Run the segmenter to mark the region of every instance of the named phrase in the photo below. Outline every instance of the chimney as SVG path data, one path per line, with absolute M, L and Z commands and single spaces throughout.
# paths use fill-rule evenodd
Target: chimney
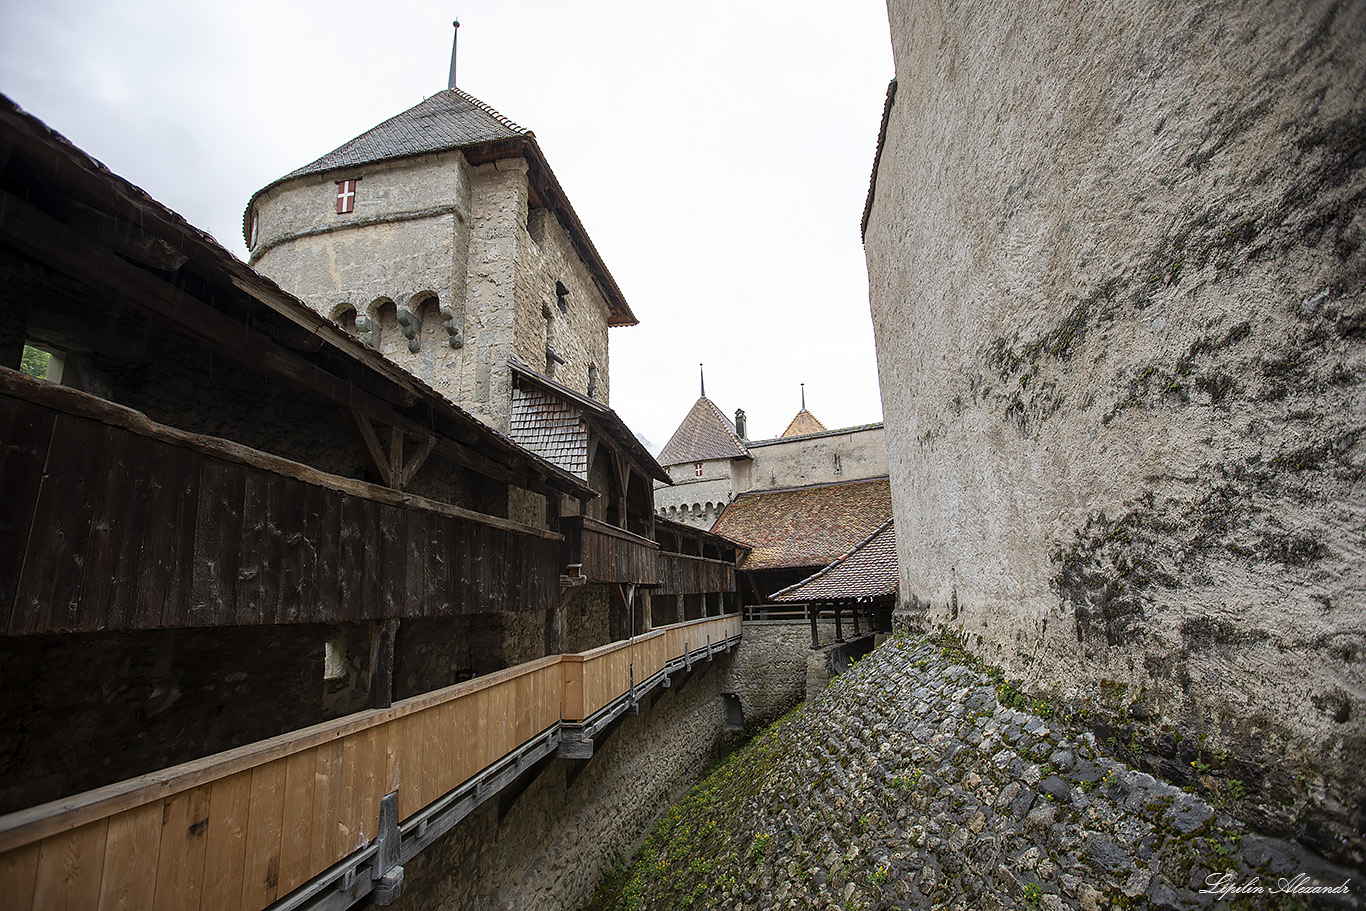
M 456 81 L 456 53 L 458 42 L 458 31 L 459 25 L 458 18 L 452 22 L 455 30 L 453 41 L 448 82 L 448 89 L 455 89 L 457 84 Z
M 743 440 L 747 439 L 746 415 L 743 409 L 737 409 L 735 413 L 735 426 L 737 435 Z

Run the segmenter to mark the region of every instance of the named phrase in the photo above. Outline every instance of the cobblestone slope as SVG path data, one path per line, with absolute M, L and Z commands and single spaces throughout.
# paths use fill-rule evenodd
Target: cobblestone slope
M 1366 907 L 1366 877 L 1331 865 L 1299 846 L 1257 835 L 1199 798 L 1107 757 L 1091 734 L 1002 705 L 993 679 L 923 637 L 899 636 L 883 645 L 823 693 L 757 737 L 666 814 L 627 868 L 603 885 L 593 908 L 863 909 L 868 908 L 1029 908 Z M 1347 893 L 1306 891 L 1344 886 Z

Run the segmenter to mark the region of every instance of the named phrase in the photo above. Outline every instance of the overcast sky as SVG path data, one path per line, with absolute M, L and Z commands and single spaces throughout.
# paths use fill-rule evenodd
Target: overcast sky
M 707 393 L 726 414 L 744 407 L 754 439 L 779 435 L 799 407 L 799 383 L 805 383 L 808 408 L 830 428 L 882 420 L 859 228 L 886 86 L 893 72 L 884 0 L 849 0 L 832 4 L 763 0 L 671 4 L 623 0 L 463 0 L 457 3 L 138 0 L 0 0 L 0 91 L 243 258 L 242 210 L 253 192 L 446 86 L 453 18 L 460 17 L 459 86 L 534 133 L 558 178 L 641 324 L 611 330 L 611 403 L 633 429 L 661 447 L 698 395 L 698 362 L 706 363 Z

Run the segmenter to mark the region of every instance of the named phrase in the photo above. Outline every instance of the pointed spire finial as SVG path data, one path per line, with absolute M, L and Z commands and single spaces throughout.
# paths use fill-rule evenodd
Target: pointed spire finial
M 805 411 L 806 409 L 804 391 L 804 383 L 801 383 L 801 410 Z
M 457 57 L 456 53 L 458 42 L 458 31 L 460 24 L 457 17 L 453 22 L 453 26 L 455 30 L 453 41 L 448 82 L 448 88 L 452 89 L 456 88 L 456 61 Z
M 705 398 L 705 380 L 703 370 L 703 364 L 699 362 L 699 372 L 701 391 L 701 397 Z

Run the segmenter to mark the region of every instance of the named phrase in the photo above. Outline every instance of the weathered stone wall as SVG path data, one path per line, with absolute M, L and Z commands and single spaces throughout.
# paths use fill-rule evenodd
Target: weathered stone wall
M 613 624 L 614 611 L 609 590 L 606 585 L 589 584 L 570 589 L 562 600 L 562 652 L 574 653 L 588 650 L 615 640 Z
M 599 738 L 593 758 L 585 762 L 554 759 L 538 771 L 520 795 L 492 799 L 442 839 L 405 866 L 405 892 L 395 907 L 399 911 L 510 909 L 533 911 L 580 907 L 589 898 L 596 883 L 621 853 L 628 852 L 656 814 L 701 773 L 722 734 L 726 715 L 719 692 L 730 658 L 722 656 L 694 667 L 690 674 L 675 676 L 672 688 L 660 690 L 642 702 L 639 716 L 627 716 L 613 732 Z
M 773 488 L 796 487 L 888 476 L 888 459 L 883 425 L 874 425 L 860 429 L 746 444 L 754 458 L 752 462 L 736 463 L 736 493 Z
M 808 696 L 807 676 L 808 656 L 811 651 L 810 623 L 806 621 L 773 620 L 769 621 L 745 621 L 742 637 L 721 690 L 738 698 L 743 715 L 744 729 L 750 732 L 763 728 Z M 818 632 L 823 642 L 831 642 L 834 636 L 834 623 L 830 621 L 818 621 Z
M 554 365 L 550 373 L 555 380 L 586 396 L 589 392 L 591 367 L 592 397 L 605 404 L 609 402 L 608 360 L 608 305 L 572 245 L 567 232 L 550 209 L 533 208 L 523 213 L 516 257 L 516 300 L 518 327 L 517 355 L 531 368 L 546 373 L 546 314 L 550 319 L 550 344 L 566 363 Z M 569 292 L 563 299 L 565 310 L 559 310 L 558 282 Z
M 1134 4 L 1103 2 L 1000 4 L 889 2 L 897 81 L 865 239 L 896 510 L 904 612 L 922 626 L 954 624 L 978 652 L 1039 688 L 1231 752 L 1263 782 L 1253 808 L 1282 829 L 1309 837 L 1324 850 L 1359 854 L 1366 792 L 1366 569 L 1362 536 L 1366 455 L 1366 297 L 1363 293 L 1366 172 L 1366 4 L 1341 2 Z
M 850 669 L 857 660 L 872 651 L 879 636 L 871 632 L 808 651 L 805 672 L 805 687 L 808 698 L 813 698 L 829 685 L 834 678 Z
M 365 166 L 347 175 L 359 177 L 354 213 L 336 214 L 336 174 L 307 177 L 273 188 L 257 200 L 261 236 L 251 255 L 251 265 L 323 315 L 338 320 L 390 358 L 459 403 L 471 397 L 473 363 L 466 348 L 449 344 L 456 334 L 463 346 L 478 323 L 467 325 L 463 315 L 473 199 L 470 172 L 460 152 Z M 421 318 L 421 328 L 411 328 L 420 350 L 413 352 L 398 316 L 401 309 Z M 433 295 L 447 311 L 422 303 Z
M 656 510 L 669 519 L 697 527 L 709 529 L 719 515 L 720 510 L 733 498 L 736 491 L 733 474 L 741 469 L 738 464 L 746 460 L 715 459 L 702 462 L 702 476 L 696 475 L 694 464 L 686 464 L 670 467 L 673 485 L 654 482 Z

